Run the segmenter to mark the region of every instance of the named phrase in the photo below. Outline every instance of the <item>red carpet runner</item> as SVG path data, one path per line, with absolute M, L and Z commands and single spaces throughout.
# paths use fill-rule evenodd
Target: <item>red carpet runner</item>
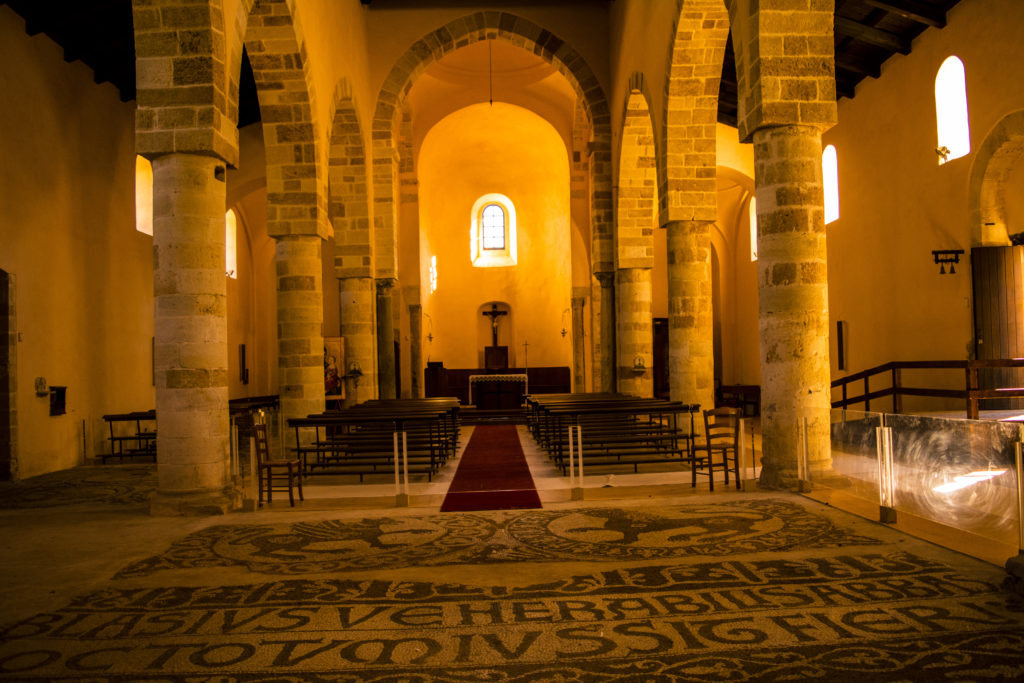
M 476 427 L 465 450 L 441 508 L 441 512 L 452 511 L 462 511 L 541 508 L 541 504 L 526 462 L 515 425 L 482 425 Z

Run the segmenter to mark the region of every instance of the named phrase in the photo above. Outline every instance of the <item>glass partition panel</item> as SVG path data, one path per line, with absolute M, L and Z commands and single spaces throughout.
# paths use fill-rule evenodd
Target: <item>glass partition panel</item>
M 886 415 L 886 423 L 893 431 L 894 508 L 901 511 L 1011 545 L 1017 544 L 1017 481 L 1015 465 L 1015 443 L 1020 440 L 1021 428 L 1020 424 L 904 415 Z
M 832 504 L 842 507 L 843 499 L 855 504 L 869 503 L 876 507 L 879 501 L 877 428 L 882 426 L 882 413 L 833 409 L 831 413 L 831 467 L 820 470 L 812 469 L 811 476 L 815 491 L 824 489 L 835 494 L 829 499 Z

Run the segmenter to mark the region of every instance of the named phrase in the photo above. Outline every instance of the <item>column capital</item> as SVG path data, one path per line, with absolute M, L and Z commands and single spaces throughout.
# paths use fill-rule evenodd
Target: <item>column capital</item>
M 419 315 L 422 311 L 422 305 L 418 303 L 410 304 L 409 303 L 408 308 L 411 315 Z
M 375 281 L 378 296 L 390 296 L 390 290 L 394 288 L 397 284 L 397 278 L 377 278 Z
M 575 296 L 571 298 L 571 306 L 575 308 L 583 308 L 586 300 L 585 297 L 579 296 Z
M 592 275 L 600 282 L 602 288 L 610 288 L 614 283 L 615 275 L 615 271 L 602 271 L 600 272 L 596 272 Z

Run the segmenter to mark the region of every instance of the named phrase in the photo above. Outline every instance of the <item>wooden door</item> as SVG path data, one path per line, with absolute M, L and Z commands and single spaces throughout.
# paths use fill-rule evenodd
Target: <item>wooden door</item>
M 402 384 L 401 380 L 402 376 L 401 369 L 401 349 L 400 342 L 396 340 L 394 344 L 395 372 L 395 398 L 402 398 Z M 396 337 L 398 336 L 398 332 L 396 329 Z
M 669 374 L 669 345 L 668 318 L 653 318 L 653 351 L 654 359 L 653 378 L 654 382 L 653 391 L 656 398 L 668 398 L 670 393 Z
M 1003 247 L 974 247 L 971 252 L 973 283 L 975 353 L 977 359 L 1024 358 L 1024 246 L 1007 246 Z M 990 369 L 979 371 L 979 384 L 981 388 L 1024 387 L 1024 369 L 1019 368 Z M 982 409 L 1004 409 L 1024 407 L 1024 400 L 1018 399 L 984 400 L 981 405 Z

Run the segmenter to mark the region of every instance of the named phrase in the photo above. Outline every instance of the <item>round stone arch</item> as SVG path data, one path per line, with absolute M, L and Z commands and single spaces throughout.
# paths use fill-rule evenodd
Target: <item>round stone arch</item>
M 635 72 L 630 77 L 624 108 L 623 123 L 618 160 L 618 185 L 615 230 L 616 268 L 652 268 L 653 260 L 655 218 L 658 184 L 656 143 L 650 111 L 650 96 L 643 73 Z
M 713 221 L 717 216 L 715 179 L 718 97 L 726 45 L 729 34 L 729 17 L 723 0 L 677 0 L 676 22 L 672 29 L 673 39 L 665 81 L 665 102 L 660 136 L 661 148 L 658 158 L 659 174 L 659 220 L 663 226 L 672 221 L 686 220 Z
M 593 180 L 591 185 L 592 265 L 595 272 L 607 272 L 613 270 L 611 151 L 610 115 L 607 101 L 598 80 L 582 56 L 572 46 L 542 27 L 526 19 L 507 12 L 481 11 L 456 19 L 427 34 L 413 44 L 396 62 L 383 84 L 378 97 L 372 129 L 373 147 L 373 183 L 375 187 L 374 223 L 377 277 L 393 277 L 397 271 L 397 146 L 399 121 L 403 102 L 413 82 L 430 64 L 458 48 L 479 41 L 491 39 L 505 40 L 546 60 L 565 76 L 583 102 L 592 127 L 590 172 Z
M 297 13 L 295 0 L 241 0 L 236 11 L 234 37 L 230 48 L 229 93 L 227 109 L 234 123 L 238 121 L 238 86 L 243 44 L 249 56 L 257 86 L 267 160 L 268 233 L 275 237 L 294 235 L 316 235 L 323 238 L 329 235 L 326 144 L 321 139 L 321 129 L 316 120 L 315 93 L 308 67 L 302 27 Z
M 971 223 L 971 236 L 972 246 L 1000 246 L 1011 244 L 1006 213 L 1006 196 L 1011 169 L 1024 160 L 1024 110 L 1018 110 L 1007 115 L 989 132 L 976 154 L 972 164 L 969 183 L 969 219 Z
M 347 79 L 343 79 L 335 90 L 328 162 L 329 216 L 333 227 L 336 245 L 334 266 L 337 277 L 371 277 L 373 273 L 370 207 L 372 203 L 372 189 L 366 161 L 367 149 L 356 102 Z

